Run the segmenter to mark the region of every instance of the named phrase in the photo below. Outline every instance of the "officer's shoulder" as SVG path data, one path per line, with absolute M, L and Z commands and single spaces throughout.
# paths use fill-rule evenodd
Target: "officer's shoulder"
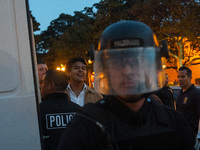
M 94 118 L 98 120 L 98 118 L 101 119 L 102 117 L 106 117 L 107 116 L 106 109 L 107 111 L 106 102 L 104 99 L 101 100 L 95 103 L 88 103 L 83 106 L 78 112 L 79 114 L 83 114 L 94 119 Z
M 157 100 L 153 98 L 155 97 L 151 95 L 147 100 L 149 102 L 153 104 L 156 110 L 162 111 L 163 112 L 164 111 L 170 118 L 174 118 L 182 116 L 181 115 L 179 112 L 168 106 L 162 104 Z
M 88 103 L 83 106 L 83 110 L 87 110 L 86 111 L 97 109 L 100 110 L 105 109 L 106 104 L 106 100 L 102 99 L 100 100 L 95 103 Z
M 82 107 L 75 103 L 71 101 L 66 101 L 68 102 L 67 106 L 68 105 L 75 108 L 79 109 L 83 108 Z
M 196 94 L 200 94 L 200 89 L 195 86 L 194 87 L 193 92 L 198 93 Z

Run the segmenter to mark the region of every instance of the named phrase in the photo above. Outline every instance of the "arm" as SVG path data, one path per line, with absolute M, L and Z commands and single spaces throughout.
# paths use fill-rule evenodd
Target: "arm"
M 79 117 L 75 117 L 67 126 L 60 141 L 60 143 L 58 147 L 58 150 L 98 150 L 103 149 L 103 146 L 105 146 L 104 137 L 99 127 L 97 126 L 92 122 L 83 118 Z

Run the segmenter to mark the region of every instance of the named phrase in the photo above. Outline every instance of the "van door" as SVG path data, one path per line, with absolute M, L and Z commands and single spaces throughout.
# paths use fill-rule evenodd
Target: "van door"
M 32 47 L 33 43 L 29 16 L 28 15 L 29 10 L 28 7 L 28 0 L 1 0 L 0 3 L 0 138 L 0 150 L 41 150 L 41 146 L 38 116 L 38 106 L 39 98 L 37 81 L 36 70 L 35 66 L 36 62 L 34 48 Z

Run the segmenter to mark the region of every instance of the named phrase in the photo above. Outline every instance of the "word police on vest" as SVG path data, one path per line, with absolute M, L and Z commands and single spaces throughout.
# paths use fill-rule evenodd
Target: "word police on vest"
M 71 121 L 76 114 L 76 112 L 71 112 L 73 113 L 64 113 L 48 114 L 46 116 L 46 125 L 47 129 L 54 129 L 65 128 L 67 124 Z

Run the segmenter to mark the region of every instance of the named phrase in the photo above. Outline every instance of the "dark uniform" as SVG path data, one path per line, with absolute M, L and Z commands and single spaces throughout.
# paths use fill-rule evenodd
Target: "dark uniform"
M 200 91 L 192 84 L 190 88 L 189 88 L 184 92 L 181 90 L 177 98 L 176 103 L 176 107 L 178 111 L 182 113 L 189 125 L 192 129 L 194 131 L 195 135 L 196 136 L 198 132 L 198 125 L 200 114 Z
M 168 86 L 169 87 L 164 87 L 156 92 L 155 95 L 157 95 L 159 97 L 163 104 L 171 107 L 174 108 L 174 101 L 173 90 Z
M 79 112 L 74 119 L 66 128 L 60 143 L 58 150 L 105 150 L 109 149 L 124 150 L 147 150 L 151 149 L 156 150 L 193 150 L 194 141 L 194 137 L 192 136 L 191 131 L 187 124 L 181 115 L 173 109 L 162 105 L 151 97 L 146 99 L 144 104 L 141 109 L 137 112 L 132 111 L 116 98 L 114 96 L 110 96 L 94 104 L 88 104 L 83 107 L 85 111 Z
M 40 104 L 41 119 L 42 123 L 42 127 L 44 146 L 45 150 L 55 150 L 57 147 L 61 136 L 66 126 L 72 119 L 75 116 L 76 112 L 80 107 L 76 104 L 72 102 L 69 101 L 68 98 L 67 94 L 63 93 L 52 93 L 54 94 L 49 94 L 45 100 L 45 101 Z

